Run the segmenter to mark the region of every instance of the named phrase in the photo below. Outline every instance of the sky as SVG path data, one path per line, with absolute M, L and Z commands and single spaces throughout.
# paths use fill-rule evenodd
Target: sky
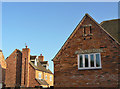
M 30 54 L 39 56 L 41 54 L 44 56 L 45 60 L 49 62 L 49 67 L 52 72 L 53 72 L 53 62 L 51 61 L 55 56 L 67 39 L 81 20 L 82 20 L 83 16 L 87 13 L 94 19 L 99 23 L 106 20 L 117 19 L 118 17 L 118 3 L 116 2 L 73 2 L 62 2 L 56 3 L 58 2 L 18 2 L 20 3 L 14 2 L 3 2 L 2 5 L 2 48 L 1 48 L 6 59 L 15 49 L 19 49 L 22 50 L 22 48 L 25 48 L 25 42 L 31 51 Z

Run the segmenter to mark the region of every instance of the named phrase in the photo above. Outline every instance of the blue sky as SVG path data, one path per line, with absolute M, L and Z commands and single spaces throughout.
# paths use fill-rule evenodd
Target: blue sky
M 81 20 L 85 14 L 86 13 L 87 13 L 91 16 L 99 23 L 105 20 L 115 19 L 118 18 L 118 3 L 116 2 L 110 2 L 112 3 L 106 2 L 95 2 L 97 3 L 89 2 L 90 3 L 86 2 L 85 3 L 81 2 L 73 3 L 74 2 L 69 3 L 63 2 L 64 3 L 60 3 L 46 2 L 47 3 L 37 2 L 38 3 L 33 2 L 29 3 L 30 2 L 24 3 L 20 2 L 20 3 L 11 2 L 7 3 L 3 2 L 2 5 L 2 48 L 5 58 L 11 54 L 15 49 L 18 49 L 23 50 L 21 49 L 25 47 L 25 42 L 31 50 L 31 55 L 39 55 L 42 53 L 45 58 L 46 61 L 49 61 L 49 67 L 52 71 L 53 73 L 53 64 L 51 60 L 55 56 L 66 40 L 70 35 L 77 25 Z

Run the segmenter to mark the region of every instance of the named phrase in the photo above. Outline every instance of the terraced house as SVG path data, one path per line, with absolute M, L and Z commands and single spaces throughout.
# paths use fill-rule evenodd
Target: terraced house
M 30 55 L 30 49 L 26 47 L 27 48 L 23 48 L 21 52 L 19 49 L 15 49 L 15 50 L 6 60 L 7 65 L 6 72 L 5 81 L 6 87 L 33 87 L 37 86 L 48 87 L 53 86 L 53 73 L 48 69 L 49 65 L 48 61 L 44 61 L 44 55 L 43 57 L 41 53 L 41 55 L 37 57 L 38 56 L 34 56 Z
M 120 19 L 116 19 L 107 21 L 104 21 L 100 24 L 97 23 L 89 14 L 85 14 L 85 15 L 81 21 L 77 26 L 70 36 L 67 40 L 53 59 L 54 65 L 54 85 L 55 89 L 59 87 L 84 87 L 120 87 L 119 84 L 120 77 L 119 72 L 120 72 L 119 68 L 120 60 L 120 50 L 119 52 L 120 45 L 118 36 L 120 35 L 120 30 L 117 29 L 119 29 L 118 26 L 120 26 Z

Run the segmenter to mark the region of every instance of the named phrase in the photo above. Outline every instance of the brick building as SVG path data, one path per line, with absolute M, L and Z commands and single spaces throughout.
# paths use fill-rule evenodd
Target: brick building
M 56 55 L 53 59 L 54 65 L 54 86 L 55 88 L 62 87 L 118 87 L 120 78 L 118 66 L 119 66 L 120 62 L 118 59 L 119 57 L 119 49 L 120 45 L 118 41 L 118 36 L 120 32 L 118 32 L 118 24 L 120 20 L 115 20 L 105 21 L 100 24 L 97 23 L 90 15 L 86 14 L 85 15 L 81 21 L 77 26 L 73 32 L 70 36 Z
M 0 87 L 1 89 L 4 85 L 5 81 L 5 74 L 6 64 L 3 53 L 2 54 L 2 50 L 0 50 Z
M 53 86 L 53 73 L 48 69 L 49 63 L 48 65 L 48 61 L 44 61 L 44 56 L 41 55 L 37 57 L 38 56 L 34 56 L 30 55 L 30 49 L 26 47 L 27 48 L 23 48 L 22 51 L 21 51 L 17 49 L 15 49 L 15 50 L 6 60 L 7 65 L 6 72 L 5 81 L 6 87 L 33 87 L 37 86 L 48 87 Z

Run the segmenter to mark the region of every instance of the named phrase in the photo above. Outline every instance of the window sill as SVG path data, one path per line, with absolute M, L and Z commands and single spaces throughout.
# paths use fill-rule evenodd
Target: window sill
M 97 70 L 95 69 L 99 70 L 97 69 L 102 69 L 102 67 L 97 67 L 95 68 L 78 68 L 78 70 L 94 70 L 92 69 Z

